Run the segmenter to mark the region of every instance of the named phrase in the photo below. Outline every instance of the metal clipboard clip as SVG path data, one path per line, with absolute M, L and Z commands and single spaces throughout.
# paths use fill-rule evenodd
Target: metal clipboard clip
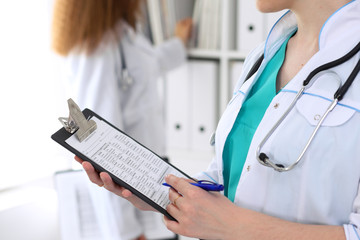
M 69 117 L 68 118 L 64 117 L 60 117 L 58 118 L 60 122 L 61 122 L 66 131 L 72 133 L 76 132 L 76 135 L 80 142 L 81 142 L 87 138 L 97 127 L 96 123 L 94 120 L 90 120 L 86 119 L 84 115 L 76 103 L 70 98 L 68 100 L 69 113 Z

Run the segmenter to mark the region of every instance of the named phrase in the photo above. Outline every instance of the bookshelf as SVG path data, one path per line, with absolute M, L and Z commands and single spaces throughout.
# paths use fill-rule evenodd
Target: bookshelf
M 175 22 L 180 19 L 186 17 L 192 17 L 194 22 L 194 33 L 196 40 L 190 41 L 188 52 L 189 60 L 193 59 L 217 61 L 219 69 L 218 74 L 217 87 L 216 121 L 219 119 L 232 95 L 232 76 L 231 72 L 232 62 L 243 62 L 249 51 L 266 38 L 267 34 L 275 22 L 284 12 L 265 14 L 258 12 L 255 6 L 256 0 L 154 0 L 147 0 L 150 12 L 150 25 L 154 33 L 159 33 L 152 36 L 156 45 L 165 40 L 168 34 L 163 30 L 164 34 L 159 36 L 158 34 L 164 29 L 169 27 L 174 27 Z M 211 39 L 218 38 L 209 45 L 204 45 L 203 39 L 207 38 Z M 210 35 L 200 37 L 200 35 L 205 32 Z M 209 30 L 209 24 L 211 28 L 216 30 Z M 206 21 L 208 25 L 204 24 Z

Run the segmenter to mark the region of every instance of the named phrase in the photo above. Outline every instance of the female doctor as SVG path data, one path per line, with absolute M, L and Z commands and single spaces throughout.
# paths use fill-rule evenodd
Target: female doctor
M 61 55 L 65 56 L 65 80 L 68 84 L 68 95 L 75 100 L 82 109 L 86 107 L 98 113 L 114 125 L 156 152 L 161 156 L 165 156 L 165 135 L 163 110 L 158 91 L 158 78 L 164 73 L 184 63 L 186 58 L 186 51 L 185 46 L 189 38 L 191 29 L 191 19 L 186 19 L 178 22 L 175 28 L 175 37 L 154 48 L 139 28 L 139 17 L 143 1 L 139 0 L 110 0 L 106 1 L 70 0 L 56 0 L 54 7 L 52 44 L 55 51 Z M 112 235 L 111 239 L 143 239 L 145 221 L 151 224 L 152 235 L 145 235 L 146 238 L 159 239 L 170 239 L 176 236 L 165 228 L 160 214 L 149 212 L 140 212 L 128 202 L 106 191 L 102 191 L 98 188 L 91 188 L 92 199 L 97 208 L 97 216 L 110 222 L 101 224 L 104 240 L 106 235 Z M 115 223 L 110 220 L 115 218 Z
M 272 28 L 265 43 L 256 48 L 247 58 L 233 96 L 219 123 L 215 138 L 216 156 L 207 170 L 195 178 L 211 180 L 225 185 L 224 193 L 208 192 L 189 184 L 186 180 L 170 175 L 164 179 L 176 189 L 169 192 L 170 202 L 166 210 L 178 221 L 164 220 L 169 230 L 183 235 L 205 239 L 336 239 L 360 240 L 360 109 L 360 91 L 359 58 L 358 45 L 360 41 L 360 0 L 257 0 L 257 8 L 264 13 L 290 9 Z M 127 199 L 140 208 L 146 210 L 151 209 L 127 190 L 114 184 L 107 173 L 96 174 L 89 163 L 83 162 L 83 166 L 92 182 L 105 184 L 105 188 Z M 339 86 L 346 86 L 339 91 Z

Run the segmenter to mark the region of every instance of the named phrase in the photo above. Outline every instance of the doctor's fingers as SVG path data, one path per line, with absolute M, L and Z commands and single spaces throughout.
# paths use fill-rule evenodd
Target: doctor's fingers
M 104 185 L 101 180 L 98 174 L 92 165 L 92 164 L 81 159 L 80 157 L 76 156 L 75 155 L 74 159 L 81 164 L 83 168 L 87 174 L 91 182 L 94 182 L 92 183 L 96 184 L 101 187 Z
M 172 204 L 177 207 L 180 205 L 178 205 L 179 203 L 182 199 L 183 198 L 181 194 L 180 194 L 176 191 L 174 189 L 170 188 L 169 193 L 169 199 L 171 203 Z
M 101 187 L 105 185 L 104 184 L 99 175 L 99 174 L 94 168 L 91 163 L 84 161 L 82 163 L 83 170 L 84 169 L 87 174 L 89 178 L 92 183 L 96 184 Z
M 180 178 L 170 174 L 171 175 L 169 175 L 165 177 L 165 181 L 170 185 L 179 193 L 184 197 L 188 195 L 193 196 L 191 195 L 196 194 L 197 190 L 202 190 L 194 186 L 189 183 L 191 181 L 188 179 Z
M 81 164 L 84 162 L 81 158 L 75 155 L 74 159 Z
M 115 183 L 112 179 L 109 174 L 105 172 L 100 172 L 100 177 L 104 184 L 104 188 L 109 191 L 125 199 L 130 202 L 137 208 L 141 210 L 149 211 L 149 210 L 153 211 L 157 211 L 152 207 L 146 203 L 135 195 L 129 190 Z
M 113 181 L 109 174 L 105 172 L 100 172 L 99 176 L 104 185 L 104 188 L 109 191 L 125 199 L 130 202 L 137 208 L 141 210 L 150 211 L 156 211 L 153 207 L 139 198 L 129 190 L 119 185 Z
M 193 204 L 187 199 L 183 197 L 180 197 L 177 199 L 182 201 L 176 201 L 176 205 L 173 203 L 167 206 L 166 210 L 171 216 L 178 221 L 171 220 L 164 216 L 164 222 L 167 228 L 171 231 L 178 234 L 190 237 L 198 238 L 197 235 L 196 229 L 195 229 L 198 225 L 196 221 L 200 219 L 197 213 L 197 210 Z M 202 229 L 201 227 L 198 229 Z
M 121 197 L 129 197 L 133 194 L 128 190 L 127 190 L 114 182 L 108 173 L 104 172 L 101 172 L 99 175 L 101 180 L 103 183 L 104 188 L 113 193 Z

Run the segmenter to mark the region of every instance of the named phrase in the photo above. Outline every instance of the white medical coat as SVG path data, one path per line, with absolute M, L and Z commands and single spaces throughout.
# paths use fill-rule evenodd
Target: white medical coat
M 180 39 L 173 38 L 154 48 L 149 41 L 143 34 L 136 32 L 124 22 L 117 25 L 115 35 L 109 32 L 94 53 L 89 56 L 83 54 L 73 53 L 66 59 L 67 65 L 68 96 L 74 99 L 81 109 L 88 108 L 94 111 L 120 129 L 160 155 L 165 155 L 165 131 L 163 111 L 163 104 L 159 98 L 159 77 L 164 73 L 184 63 L 186 59 L 186 51 Z M 144 230 L 144 218 L 153 225 L 148 228 L 153 228 L 151 238 L 165 238 L 173 235 L 164 227 L 160 213 L 141 212 L 133 207 L 129 202 L 111 193 L 97 189 L 92 185 L 90 188 L 92 199 L 97 211 L 97 219 L 101 224 L 103 239 L 132 239 L 140 235 Z M 122 68 L 119 40 L 120 38 L 127 69 L 134 82 L 124 89 L 123 83 L 120 79 Z
M 325 23 L 319 36 L 319 50 L 287 85 L 274 97 L 267 110 L 254 135 L 236 192 L 235 201 L 236 205 L 295 222 L 334 225 L 343 225 L 347 239 L 360 239 L 360 195 L 359 191 L 360 169 L 360 75 L 357 76 L 344 98 L 328 116 L 299 164 L 289 172 L 277 172 L 258 163 L 255 152 L 259 144 L 288 107 L 310 72 L 319 66 L 345 55 L 360 41 L 360 1 L 353 1 L 336 11 Z M 273 161 L 286 165 L 293 163 L 299 156 L 319 120 L 329 106 L 338 87 L 339 82 L 344 83 L 360 57 L 359 52 L 352 59 L 341 65 L 321 73 L 314 77 L 311 84 L 283 122 L 267 141 L 262 149 Z M 287 12 L 275 25 L 269 34 L 265 43 L 253 51 L 245 61 L 242 74 L 236 86 L 233 97 L 229 103 L 218 125 L 215 140 L 215 157 L 207 171 L 195 176 L 199 179 L 208 179 L 223 183 L 223 150 L 225 142 L 244 100 L 266 65 L 288 36 L 297 29 L 294 13 Z M 258 71 L 247 81 L 243 83 L 246 75 L 255 62 L 264 53 L 264 59 Z
M 134 32 L 126 23 L 117 25 L 117 36 L 108 33 L 100 45 L 92 55 L 88 56 L 84 54 L 72 54 L 67 58 L 68 66 L 67 77 L 69 84 L 69 94 L 78 104 L 81 109 L 89 108 L 160 155 L 165 154 L 165 136 L 164 127 L 163 104 L 159 98 L 159 90 L 158 79 L 162 74 L 179 66 L 186 61 L 186 51 L 180 39 L 174 38 L 165 42 L 154 48 L 147 38 L 142 34 Z M 127 89 L 123 89 L 120 78 L 122 67 L 119 42 L 115 38 L 121 39 L 126 65 L 133 82 Z

